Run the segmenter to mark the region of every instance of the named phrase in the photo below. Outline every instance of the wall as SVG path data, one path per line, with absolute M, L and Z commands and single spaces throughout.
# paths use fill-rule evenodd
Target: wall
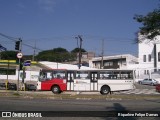
M 139 35 L 139 39 L 141 40 L 142 38 L 143 42 L 139 43 L 138 46 L 138 50 L 139 54 L 138 52 L 139 60 L 139 68 L 141 68 L 145 70 L 145 69 L 148 70 L 155 69 L 156 66 L 159 70 L 160 66 L 160 61 L 158 61 L 158 52 L 160 52 L 160 38 L 159 36 L 157 37 L 153 40 L 152 41 L 143 37 L 144 36 Z M 146 62 L 144 62 L 144 55 L 146 55 Z M 149 55 L 151 55 L 151 61 L 149 61 Z
M 39 72 L 40 71 L 25 71 L 26 73 L 26 78 L 24 79 L 25 83 L 27 81 L 37 81 L 38 80 Z M 18 71 L 16 71 L 16 75 L 8 75 L 8 80 L 13 80 L 17 81 L 18 79 Z M 7 75 L 0 75 L 0 80 L 7 80 Z M 20 71 L 19 76 L 19 80 L 22 80 L 22 71 Z

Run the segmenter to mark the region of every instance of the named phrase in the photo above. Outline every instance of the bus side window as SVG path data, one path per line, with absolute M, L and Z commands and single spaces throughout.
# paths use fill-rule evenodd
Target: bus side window
M 40 81 L 52 80 L 50 79 L 52 78 L 50 73 L 47 73 L 45 72 L 41 74 L 39 80 L 40 78 Z
M 42 75 L 42 79 L 46 79 L 47 78 L 47 74 L 45 73 Z
M 100 78 L 102 79 L 105 79 L 104 73 L 103 75 L 102 73 Z
M 48 72 L 47 77 L 50 81 L 52 79 L 52 75 L 53 74 L 49 73 Z
M 42 73 L 39 77 L 39 81 L 44 81 L 45 79 L 44 73 L 43 75 Z
M 112 79 L 112 75 L 109 75 L 109 79 Z
M 80 74 L 76 77 L 80 79 Z
M 57 78 L 59 78 L 60 80 L 61 77 L 59 73 L 57 76 Z
M 89 79 L 89 78 L 88 74 L 85 78 L 85 79 Z

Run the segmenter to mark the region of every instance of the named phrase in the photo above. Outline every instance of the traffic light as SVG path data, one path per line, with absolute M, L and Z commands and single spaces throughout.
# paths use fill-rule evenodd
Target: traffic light
M 15 50 L 20 50 L 20 41 L 16 41 L 15 44 Z

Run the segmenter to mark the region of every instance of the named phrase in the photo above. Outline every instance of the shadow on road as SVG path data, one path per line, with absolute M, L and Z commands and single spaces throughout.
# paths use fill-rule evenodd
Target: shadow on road
M 128 109 L 119 103 L 113 103 L 113 107 L 110 108 L 115 115 L 115 113 L 118 113 L 114 116 L 116 117 L 107 117 L 102 119 L 106 120 L 110 119 L 111 120 L 140 120 L 144 119 L 149 120 L 147 119 L 159 120 L 159 117 L 143 117 L 139 116 L 141 117 L 135 116 L 135 114 L 137 112 L 139 111 L 137 111 L 136 110 L 134 114 L 134 111 L 133 111 L 126 110 Z M 107 111 L 109 108 L 108 107 L 106 107 Z M 143 115 L 143 112 L 146 113 L 143 111 L 139 112 L 141 113 L 142 112 Z M 155 102 L 157 101 L 152 101 L 151 99 L 151 102 Z M 125 117 L 123 117 L 123 114 L 125 114 Z M 154 112 L 153 112 L 154 114 L 156 113 Z M 129 116 L 126 115 L 130 114 L 129 115 Z M 130 115 L 133 114 L 133 116 Z M 157 110 L 156 108 L 155 111 Z M 158 112 L 157 114 L 159 114 Z M 159 104 L 159 101 L 158 102 Z
M 126 109 L 127 108 L 123 106 L 119 103 L 113 103 L 113 107 L 110 109 L 113 109 L 112 112 L 117 114 L 116 115 L 115 117 L 106 117 L 105 120 L 111 119 L 112 120 L 136 120 L 136 118 L 134 117 L 123 117 L 122 114 L 126 114 L 130 112 Z M 106 109 L 108 110 L 108 106 Z
M 116 112 L 117 110 L 117 114 L 120 113 L 122 113 L 127 114 L 128 112 L 128 110 L 126 109 L 127 108 L 118 103 L 113 103 L 113 105 Z M 124 117 L 126 118 L 122 117 L 117 117 L 117 120 L 123 120 L 121 119 L 125 120 L 123 119 L 128 120 L 137 120 L 133 117 Z

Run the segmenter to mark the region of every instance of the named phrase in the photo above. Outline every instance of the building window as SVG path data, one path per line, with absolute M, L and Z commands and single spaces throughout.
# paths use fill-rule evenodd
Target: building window
M 158 52 L 158 62 L 160 62 L 160 52 Z
M 144 74 L 147 75 L 149 75 L 149 70 L 144 70 Z
M 15 75 L 16 73 L 16 69 L 8 69 L 7 71 L 7 68 L 0 68 L 0 75 Z
M 146 62 L 146 55 L 143 55 L 143 62 Z
M 151 54 L 149 54 L 148 57 L 148 62 L 151 62 Z
M 113 66 L 113 62 L 106 62 L 105 61 L 104 66 Z

